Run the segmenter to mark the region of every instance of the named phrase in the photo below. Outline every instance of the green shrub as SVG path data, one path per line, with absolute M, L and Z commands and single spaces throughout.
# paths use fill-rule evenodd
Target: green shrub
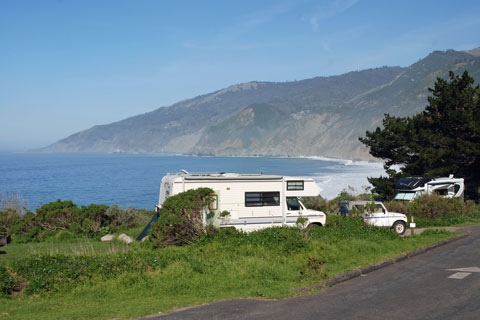
M 326 212 L 327 212 L 327 209 L 328 201 L 319 196 L 317 197 L 302 197 L 301 201 L 305 206 L 306 208 L 319 211 Z
M 117 228 L 121 226 L 126 226 L 130 228 L 148 223 L 152 213 L 151 211 L 143 210 L 139 210 L 132 208 L 120 208 L 116 205 L 114 205 L 105 210 L 105 217 L 106 221 L 104 221 L 103 226 L 108 225 L 113 228 Z
M 106 205 L 91 204 L 88 206 L 82 206 L 80 212 L 82 221 L 82 225 L 86 231 L 94 233 L 98 231 L 102 227 L 100 226 L 104 225 L 108 223 L 105 212 L 109 209 Z
M 38 242 L 42 240 L 38 237 L 42 229 L 38 226 L 36 226 L 27 231 L 27 232 L 14 235 L 13 240 L 17 243 L 18 243 Z
M 126 230 L 141 225 L 145 225 L 149 220 L 153 213 L 152 211 L 143 210 L 139 210 L 131 208 L 122 209 L 117 206 L 108 207 L 104 205 L 92 204 L 85 206 L 79 207 L 71 201 L 66 201 L 58 200 L 43 205 L 34 212 L 28 212 L 24 214 L 20 214 L 16 211 L 8 209 L 0 212 L 0 231 L 9 233 L 15 241 L 22 243 L 42 241 L 56 236 L 57 232 L 62 232 L 61 238 L 66 235 L 62 231 L 67 231 L 71 234 L 82 234 L 91 237 L 104 235 L 121 229 Z
M 113 231 L 111 227 L 109 226 L 104 226 L 100 228 L 97 233 L 97 237 L 99 238 L 106 235 L 113 233 Z
M 384 204 L 388 211 L 401 213 L 407 215 L 409 214 L 409 210 L 408 210 L 410 202 L 402 201 L 390 201 L 388 202 L 384 202 Z
M 14 288 L 15 288 L 16 282 L 14 278 L 8 271 L 6 267 L 2 265 L 0 265 L 0 296 L 5 296 L 11 294 Z
M 197 240 L 200 234 L 204 232 L 203 219 L 203 209 L 208 206 L 212 200 L 209 196 L 214 191 L 209 188 L 197 188 L 199 189 L 189 190 L 167 198 L 160 209 L 159 217 L 158 221 L 152 224 L 150 231 L 150 239 L 155 247 L 164 247 L 170 245 L 182 245 L 191 243 Z
M 76 235 L 71 232 L 66 230 L 62 230 L 58 232 L 54 236 L 56 240 L 65 240 L 74 239 Z
M 36 219 L 43 229 L 54 230 L 65 230 L 69 228 L 72 224 L 76 223 L 81 224 L 81 218 L 80 209 L 71 201 L 63 201 L 59 199 L 59 200 L 44 205 L 36 210 Z

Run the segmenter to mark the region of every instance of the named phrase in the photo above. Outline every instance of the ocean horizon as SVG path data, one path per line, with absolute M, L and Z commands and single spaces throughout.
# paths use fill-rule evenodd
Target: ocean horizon
M 201 156 L 142 154 L 39 153 L 23 152 L 20 153 L 0 153 L 0 196 L 14 192 L 26 200 L 29 210 L 34 210 L 43 204 L 58 200 L 71 200 L 78 205 L 102 204 L 143 209 L 153 209 L 157 203 L 160 181 L 165 174 L 186 170 L 190 172 L 219 172 L 258 173 L 310 177 L 315 180 L 320 189 L 320 196 L 329 199 L 333 198 L 345 188 L 354 193 L 364 192 L 364 188 L 369 185 L 367 177 L 384 175 L 383 163 L 316 157 L 274 157 L 252 156 L 245 157 L 235 156 Z

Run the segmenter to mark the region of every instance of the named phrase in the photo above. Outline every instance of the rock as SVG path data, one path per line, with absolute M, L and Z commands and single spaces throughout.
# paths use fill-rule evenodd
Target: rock
M 112 240 L 113 240 L 114 236 L 115 235 L 109 234 L 107 235 L 106 235 L 100 238 L 102 239 L 99 239 L 103 242 L 108 242 Z
M 119 240 L 124 242 L 128 244 L 132 243 L 134 240 L 129 236 L 125 234 L 120 234 L 118 238 Z

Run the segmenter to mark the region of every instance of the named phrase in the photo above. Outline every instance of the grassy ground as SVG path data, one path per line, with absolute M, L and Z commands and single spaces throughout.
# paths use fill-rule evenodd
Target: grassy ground
M 80 236 L 78 238 L 68 239 L 58 239 L 53 237 L 41 242 L 20 243 L 13 241 L 8 245 L 0 248 L 0 263 L 9 263 L 15 260 L 31 255 L 52 255 L 56 254 L 77 255 L 101 255 L 110 254 L 118 252 L 125 252 L 131 249 L 132 247 L 120 241 L 116 240 L 109 242 L 102 242 L 96 239 Z M 125 233 L 136 239 L 143 229 L 143 225 L 142 227 L 133 228 L 115 233 L 115 237 L 122 233 Z
M 182 307 L 216 301 L 229 298 L 281 298 L 301 294 L 291 289 L 320 282 L 335 275 L 364 265 L 391 258 L 402 253 L 439 241 L 453 235 L 446 232 L 429 232 L 424 235 L 401 238 L 387 231 L 369 230 L 359 232 L 348 226 L 340 230 L 324 228 L 311 232 L 308 240 L 273 237 L 268 233 L 256 238 L 250 237 L 207 242 L 197 245 L 159 249 L 155 250 L 138 244 L 128 249 L 121 247 L 108 247 L 104 244 L 89 242 L 70 242 L 52 250 L 47 243 L 39 243 L 30 248 L 11 245 L 7 254 L 22 256 L 13 252 L 15 248 L 22 250 L 23 254 L 42 252 L 57 255 L 57 251 L 70 254 L 81 252 L 86 257 L 91 257 L 92 252 L 116 259 L 132 259 L 146 265 L 136 271 L 123 272 L 110 276 L 97 276 L 94 271 L 88 276 L 83 277 L 79 281 L 45 294 L 31 296 L 24 294 L 14 297 L 0 298 L 0 319 L 125 319 L 166 312 Z
M 107 242 L 101 242 L 95 239 L 83 238 L 71 239 L 65 241 L 53 240 L 48 240 L 43 242 L 33 243 L 17 243 L 13 242 L 4 247 L 0 248 L 0 262 L 4 262 L 8 263 L 30 255 L 38 255 L 42 254 L 49 255 L 59 254 L 74 255 L 101 255 L 126 251 L 130 249 L 128 245 L 122 242 L 117 241 Z

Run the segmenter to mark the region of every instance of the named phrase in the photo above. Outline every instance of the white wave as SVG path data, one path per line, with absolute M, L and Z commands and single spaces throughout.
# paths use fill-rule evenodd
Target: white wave
M 310 156 L 306 157 L 302 157 L 306 159 L 325 161 L 329 161 L 333 162 L 340 163 L 346 166 L 354 165 L 356 166 L 361 165 L 359 166 L 379 167 L 383 167 L 384 162 L 380 160 L 376 161 L 358 160 L 344 159 L 330 158 L 318 156 Z
M 355 166 L 346 166 L 338 171 L 338 173 L 329 173 L 328 175 L 320 174 L 314 174 L 313 178 L 320 189 L 321 196 L 327 199 L 335 198 L 342 190 L 346 190 L 350 193 L 354 194 L 358 194 L 366 192 L 366 188 L 373 186 L 368 182 L 367 177 L 378 177 L 386 174 L 382 166 L 373 166 L 356 164 Z

